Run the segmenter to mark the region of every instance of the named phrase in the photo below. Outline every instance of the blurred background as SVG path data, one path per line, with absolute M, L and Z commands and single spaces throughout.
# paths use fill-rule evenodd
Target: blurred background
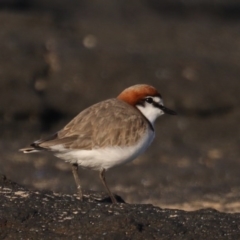
M 129 203 L 149 203 L 162 207 L 190 210 L 206 207 L 213 207 L 219 210 L 235 212 L 240 210 L 240 184 L 239 167 L 240 113 L 239 109 L 240 97 L 240 2 L 232 0 L 142 0 L 122 1 L 110 0 L 0 0 L 0 173 L 4 174 L 10 179 L 33 189 L 46 189 L 64 193 L 75 193 L 76 189 L 70 165 L 48 154 L 37 154 L 25 155 L 18 152 L 19 148 L 25 147 L 33 141 L 57 131 L 79 112 L 94 103 L 117 95 L 126 87 L 139 83 L 146 83 L 154 86 L 161 92 L 166 106 L 178 112 L 178 116 L 164 116 L 156 122 L 156 139 L 147 152 L 133 162 L 107 172 L 107 180 L 112 191 L 120 195 Z M 79 169 L 83 188 L 98 191 L 103 191 L 97 172 Z

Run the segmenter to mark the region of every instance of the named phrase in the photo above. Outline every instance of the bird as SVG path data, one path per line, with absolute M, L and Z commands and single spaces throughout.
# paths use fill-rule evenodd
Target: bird
M 154 122 L 160 116 L 164 114 L 176 115 L 176 112 L 164 106 L 161 94 L 157 90 L 156 88 L 147 84 L 138 84 L 129 87 L 124 90 L 115 98 L 111 98 L 97 103 L 83 110 L 64 127 L 59 131 L 48 137 L 33 142 L 29 147 L 18 150 L 24 153 L 29 153 L 47 151 L 51 152 L 57 157 L 68 162 L 72 165 L 72 171 L 75 181 L 78 195 L 80 200 L 83 200 L 83 195 L 78 174 L 78 167 L 86 168 L 99 171 L 99 176 L 104 187 L 110 198 L 112 203 L 118 203 L 115 197 L 108 187 L 105 176 L 106 171 L 113 167 L 130 162 L 136 158 L 146 150 L 152 142 L 155 136 Z

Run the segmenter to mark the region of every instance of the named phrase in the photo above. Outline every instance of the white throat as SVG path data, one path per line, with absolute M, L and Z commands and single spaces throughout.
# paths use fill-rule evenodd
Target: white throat
M 156 119 L 160 116 L 164 114 L 164 112 L 160 109 L 156 107 L 155 107 L 151 104 L 145 104 L 145 106 L 139 105 L 136 106 L 142 113 L 151 123 L 154 127 L 154 123 Z

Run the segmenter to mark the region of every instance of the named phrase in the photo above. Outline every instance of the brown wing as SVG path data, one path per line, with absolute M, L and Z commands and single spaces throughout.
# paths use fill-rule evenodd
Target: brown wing
M 79 114 L 52 138 L 45 141 L 36 142 L 40 148 L 50 148 L 55 145 L 63 144 L 65 148 L 72 149 L 90 149 L 98 147 L 114 146 L 133 145 L 142 135 L 150 123 L 144 118 L 138 110 L 133 107 L 131 107 L 126 103 L 118 99 L 110 99 L 96 104 L 86 109 Z

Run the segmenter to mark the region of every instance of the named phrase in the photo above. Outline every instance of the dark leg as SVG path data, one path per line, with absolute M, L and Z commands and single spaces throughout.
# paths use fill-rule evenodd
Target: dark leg
M 83 196 L 81 188 L 80 181 L 78 174 L 78 165 L 76 164 L 72 164 L 72 171 L 75 181 L 77 188 L 77 192 L 80 198 L 80 200 L 83 200 Z
M 109 195 L 111 199 L 112 203 L 117 203 L 116 199 L 111 192 L 106 183 L 105 174 L 105 169 L 103 169 L 100 171 L 100 175 L 99 175 L 102 182 Z

